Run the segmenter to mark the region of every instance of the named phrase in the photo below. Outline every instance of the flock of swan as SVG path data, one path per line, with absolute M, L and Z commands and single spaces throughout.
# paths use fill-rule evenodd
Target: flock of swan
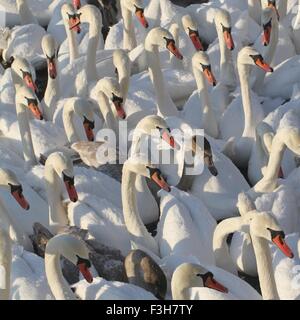
M 167 0 L 119 0 L 116 7 L 99 0 L 99 7 L 82 0 L 0 0 L 0 16 L 6 22 L 0 33 L 1 62 L 0 74 L 0 299 L 37 300 L 51 299 L 70 300 L 175 299 L 201 300 L 262 299 L 300 299 L 300 286 L 298 270 L 300 263 L 300 178 L 300 90 L 298 77 L 300 70 L 300 0 L 212 0 L 206 3 L 180 7 Z M 108 20 L 105 13 L 118 9 L 115 23 L 110 25 L 108 34 L 103 33 Z M 124 151 L 122 143 L 129 138 L 122 133 L 122 125 L 133 133 Z M 41 89 L 41 69 L 48 74 L 45 92 Z M 191 135 L 186 143 L 175 132 L 183 135 L 196 129 L 204 129 Z M 115 145 L 107 143 L 106 132 L 115 132 Z M 150 158 L 145 156 L 145 141 L 151 142 Z M 167 163 L 161 161 L 167 153 L 174 161 Z M 191 173 L 191 166 L 203 169 Z

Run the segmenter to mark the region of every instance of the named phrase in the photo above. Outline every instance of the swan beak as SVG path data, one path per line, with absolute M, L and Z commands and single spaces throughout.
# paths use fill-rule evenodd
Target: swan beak
M 278 10 L 275 4 L 271 2 L 269 2 L 268 7 L 273 8 L 271 9 L 275 10 L 277 16 L 278 22 L 280 19 L 280 15 Z
M 167 45 L 167 49 L 175 56 L 180 60 L 183 60 L 183 56 L 182 55 L 176 46 L 174 41 L 169 41 L 169 43 Z
M 89 142 L 90 141 L 94 141 L 94 135 L 92 125 L 91 127 L 90 123 L 83 123 L 84 128 L 85 130 L 86 136 Z
M 224 33 L 224 38 L 227 48 L 232 51 L 232 49 L 233 51 L 235 47 L 234 42 L 232 37 L 231 32 L 230 32 L 227 30 L 225 30 Z
M 173 136 L 171 135 L 170 134 L 166 129 L 162 134 L 161 136 L 162 140 L 163 140 L 174 149 L 176 148 L 177 150 L 177 145 Z
M 170 186 L 168 184 L 165 179 L 161 176 L 161 174 L 159 170 L 154 170 L 156 171 L 152 174 L 151 179 L 153 181 L 162 189 L 168 192 L 172 191 L 171 190 Z
M 228 293 L 228 289 L 214 279 L 213 276 L 208 276 L 205 281 L 204 284 L 205 287 L 219 291 L 224 293 Z
M 21 207 L 26 210 L 29 210 L 30 206 L 26 199 L 25 198 L 23 194 L 20 190 L 16 190 L 11 193 L 12 195 Z
M 23 79 L 27 87 L 34 91 L 35 92 L 37 92 L 37 87 L 34 81 L 33 80 L 31 75 L 27 74 L 26 74 Z
M 70 178 L 66 176 L 64 176 L 64 181 L 69 197 L 69 199 L 73 202 L 77 202 L 78 198 L 77 192 L 75 187 L 74 184 L 74 178 Z
M 126 118 L 126 114 L 124 109 L 122 103 L 121 103 L 117 101 L 115 101 L 114 104 L 115 107 L 117 112 L 118 117 L 123 120 Z
M 28 107 L 36 119 L 41 120 L 43 120 L 43 116 L 42 113 L 39 108 L 37 103 L 35 102 L 30 102 L 28 105 Z
M 141 24 L 144 28 L 148 28 L 149 26 L 149 25 L 145 17 L 144 13 L 144 9 L 140 8 L 137 7 L 136 10 L 135 14 L 137 18 Z
M 292 259 L 294 256 L 293 252 L 292 251 L 289 247 L 285 241 L 282 237 L 281 235 L 276 235 L 272 240 L 273 243 L 281 250 L 284 255 Z
M 262 38 L 262 42 L 264 46 L 268 46 L 270 42 L 272 28 L 271 26 L 268 26 L 264 27 L 264 30 Z
M 78 16 L 72 16 L 69 20 L 69 28 L 70 30 L 74 30 L 75 32 L 79 33 L 81 32 L 80 25 L 81 24 L 80 20 Z
M 88 268 L 86 264 L 83 262 L 84 263 L 80 263 L 76 266 L 78 266 L 80 272 L 85 279 L 88 283 L 92 283 L 93 281 L 93 277 Z
M 81 1 L 79 0 L 73 0 L 73 5 L 76 10 L 80 9 L 81 5 Z
M 206 78 L 210 85 L 215 86 L 216 86 L 217 82 L 211 70 L 209 69 L 211 68 L 207 68 L 204 70 L 204 74 Z
M 256 65 L 266 72 L 273 72 L 273 68 L 268 64 L 264 61 L 261 59 L 257 59 L 255 62 Z
M 49 60 L 48 63 L 48 69 L 49 75 L 51 78 L 52 79 L 56 79 L 57 75 L 57 73 L 56 66 L 54 61 Z
M 204 51 L 204 48 L 201 42 L 200 37 L 198 31 L 190 30 L 189 35 L 190 38 L 194 46 L 197 51 Z

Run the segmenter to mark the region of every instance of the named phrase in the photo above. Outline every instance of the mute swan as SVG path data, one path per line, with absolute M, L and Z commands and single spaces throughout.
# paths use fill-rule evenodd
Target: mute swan
M 240 167 L 247 167 L 250 157 L 252 146 L 254 142 L 256 124 L 262 120 L 262 109 L 259 114 L 256 114 L 251 103 L 249 83 L 250 70 L 250 66 L 256 65 L 257 66 L 266 72 L 273 72 L 273 69 L 266 63 L 261 55 L 254 49 L 250 47 L 245 47 L 238 53 L 238 71 L 241 84 L 242 98 L 244 113 L 244 129 L 242 135 L 231 138 L 224 152 Z M 223 130 L 225 123 L 221 124 L 221 135 L 225 139 Z M 232 108 L 234 104 L 228 107 L 227 112 Z
M 43 37 L 42 42 L 42 47 L 44 55 L 47 60 L 48 78 L 47 83 L 47 87 L 44 95 L 44 99 L 42 103 L 42 110 L 46 120 L 51 121 L 53 120 L 53 116 L 55 112 L 57 102 L 60 96 L 60 89 L 58 77 L 57 66 L 57 45 L 55 39 L 50 35 L 48 34 Z

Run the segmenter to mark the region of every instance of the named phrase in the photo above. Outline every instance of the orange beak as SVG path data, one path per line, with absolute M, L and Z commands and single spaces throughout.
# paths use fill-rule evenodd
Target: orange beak
M 173 148 L 176 148 L 177 147 L 176 144 L 174 137 L 170 135 L 168 131 L 166 129 L 162 134 L 162 139 L 167 143 Z
M 23 195 L 19 190 L 15 190 L 17 191 L 12 192 L 12 195 L 21 207 L 26 210 L 29 210 L 30 206 L 29 204 Z
M 23 79 L 27 87 L 34 91 L 35 92 L 37 92 L 37 87 L 35 83 L 32 78 L 32 76 L 27 74 L 28 75 L 25 75 Z
M 54 61 L 48 61 L 48 68 L 49 76 L 53 79 L 55 79 L 57 77 L 57 73 L 56 66 Z
M 266 72 L 273 72 L 273 68 L 269 67 L 271 66 L 265 62 L 261 59 L 257 59 L 255 63 L 256 63 L 256 65 Z
M 174 41 L 169 41 L 169 43 L 167 45 L 167 49 L 175 56 L 180 60 L 183 60 L 183 56 L 182 55 L 176 46 Z
M 264 28 L 264 30 L 262 38 L 262 42 L 264 46 L 268 46 L 270 42 L 272 27 L 270 26 L 266 26 L 268 27 Z
M 168 192 L 172 191 L 171 190 L 170 187 L 164 178 L 163 178 L 158 170 L 157 170 L 152 174 L 151 179 L 152 180 L 162 189 Z
M 81 6 L 81 1 L 79 0 L 73 0 L 73 5 L 76 10 L 78 10 Z
M 121 103 L 117 101 L 115 101 L 114 104 L 115 107 L 117 112 L 118 117 L 123 120 L 126 118 L 126 114 L 124 109 L 122 103 Z
M 43 120 L 43 116 L 41 111 L 36 103 L 32 102 L 30 102 L 28 106 L 35 118 L 39 120 Z
M 210 288 L 224 293 L 228 293 L 228 289 L 214 279 L 213 276 L 208 276 L 204 284 L 204 286 Z
M 80 263 L 76 266 L 78 266 L 80 272 L 85 279 L 88 283 L 92 283 L 93 281 L 93 277 L 85 263 Z
M 204 73 L 204 74 L 206 78 L 209 83 L 210 84 L 214 86 L 216 86 L 216 82 L 217 83 L 215 78 L 212 72 L 209 68 L 205 68 Z
M 83 125 L 85 130 L 86 136 L 89 142 L 90 141 L 94 141 L 94 135 L 93 130 L 90 125 L 89 123 L 84 123 Z
M 70 30 L 74 30 L 75 32 L 80 33 L 81 31 L 80 26 L 80 22 L 81 24 L 79 17 L 75 16 L 77 17 L 71 17 L 69 20 L 69 28 Z
M 224 34 L 224 38 L 227 48 L 232 51 L 232 49 L 233 51 L 235 47 L 233 39 L 231 33 L 229 31 L 225 30 L 223 34 Z
M 193 31 L 191 30 L 189 34 L 189 36 L 194 46 L 197 51 L 204 51 L 204 48 L 202 44 L 200 39 L 199 34 L 197 31 Z
M 135 13 L 137 18 L 141 24 L 144 28 L 148 28 L 149 25 L 144 15 L 144 9 L 140 8 L 137 8 Z
M 78 198 L 77 192 L 75 186 L 71 183 L 69 181 L 65 181 L 65 185 L 70 199 L 72 202 L 77 202 Z
M 293 258 L 294 256 L 293 252 L 292 251 L 289 247 L 285 241 L 280 235 L 276 235 L 272 240 L 273 243 L 281 250 L 284 255 L 290 258 Z

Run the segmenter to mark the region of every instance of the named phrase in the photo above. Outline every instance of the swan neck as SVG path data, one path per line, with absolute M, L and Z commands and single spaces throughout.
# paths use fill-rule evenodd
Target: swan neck
M 55 79 L 52 79 L 48 73 L 48 79 L 47 86 L 44 97 L 44 111 L 46 118 L 48 121 L 52 121 L 53 119 L 54 114 L 56 110 L 56 106 L 58 99 L 59 101 L 60 94 L 59 81 L 58 77 L 59 79 L 58 73 Z M 57 67 L 57 62 L 56 65 Z
M 45 270 L 48 283 L 53 294 L 56 300 L 76 300 L 76 297 L 70 288 L 70 287 L 63 276 L 60 263 L 60 255 L 57 253 L 51 253 L 47 252 L 47 248 L 46 247 L 45 258 Z
M 109 102 L 109 100 L 105 94 L 101 91 L 100 91 L 97 96 L 98 96 L 98 103 L 100 110 L 101 113 L 105 123 L 106 128 L 113 130 L 115 131 L 113 132 L 117 132 L 117 122 L 114 115 L 110 105 Z
M 68 23 L 65 22 L 65 28 L 67 36 L 69 49 L 69 64 L 72 64 L 79 56 L 78 46 L 77 43 L 74 31 L 70 30 L 69 27 Z
M 261 291 L 264 300 L 279 300 L 279 296 L 277 290 L 273 271 L 272 262 L 269 245 L 267 240 L 251 235 L 252 241 L 253 246 L 256 259 L 257 268 L 259 279 Z
M 18 119 L 19 130 L 21 138 L 23 149 L 23 154 L 25 162 L 25 168 L 29 168 L 37 164 L 37 162 L 35 156 L 34 149 L 32 139 L 27 110 L 26 106 L 25 106 L 21 103 L 16 103 L 17 121 Z
M 65 130 L 69 143 L 72 144 L 80 140 L 78 134 L 77 134 L 73 119 L 74 114 L 74 110 L 72 106 L 71 108 L 66 107 L 68 108 L 64 110 L 63 115 L 63 122 Z
M 47 199 L 49 206 L 49 223 L 51 231 L 56 235 L 61 229 L 61 228 L 68 225 L 67 213 L 62 203 L 61 188 L 61 184 L 60 179 L 55 170 L 53 164 L 49 163 L 46 163 L 44 176 Z
M 124 4 L 123 6 L 123 1 L 121 0 L 121 9 L 123 21 L 123 49 L 131 51 L 132 50 L 137 46 L 137 43 L 136 38 L 134 25 L 131 11 L 126 8 Z

